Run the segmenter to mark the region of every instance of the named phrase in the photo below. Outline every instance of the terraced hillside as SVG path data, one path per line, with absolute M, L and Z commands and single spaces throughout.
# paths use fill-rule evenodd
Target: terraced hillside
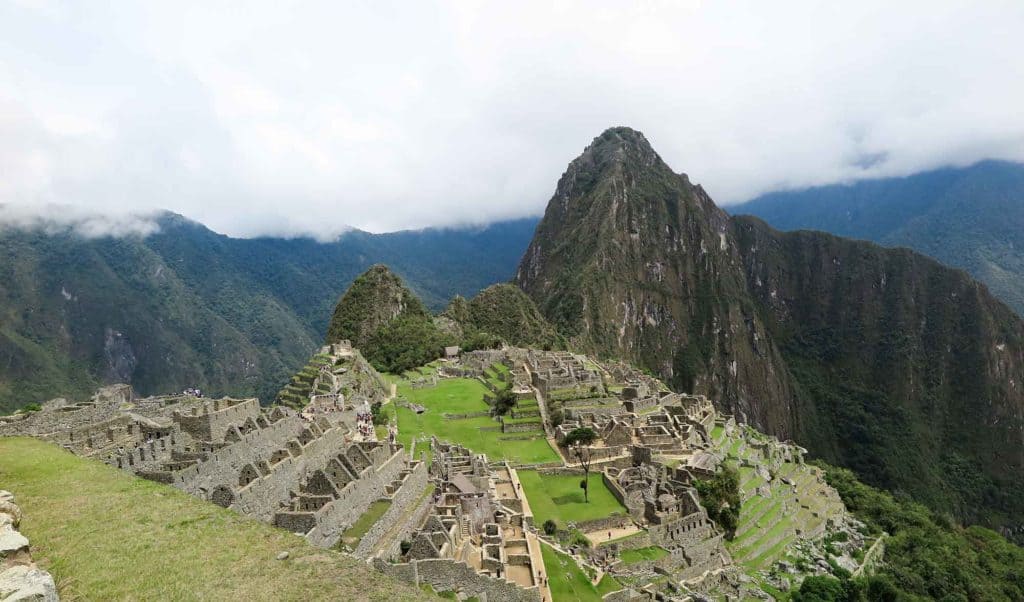
M 747 574 L 759 579 L 761 572 L 782 560 L 794 565 L 802 560 L 793 546 L 803 539 L 820 537 L 825 531 L 827 518 L 845 515 L 845 508 L 837 493 L 825 483 L 824 472 L 816 466 L 786 461 L 772 463 L 756 444 L 765 436 L 749 427 L 737 426 L 729 428 L 717 428 L 713 434 L 717 447 L 729 461 L 738 466 L 742 499 L 739 523 L 734 536 L 727 547 L 735 562 L 742 566 Z
M 342 395 L 347 399 L 364 398 L 370 401 L 380 401 L 388 394 L 383 378 L 363 357 L 359 351 L 346 345 L 336 344 L 322 347 L 297 373 L 293 375 L 288 383 L 277 395 L 276 402 L 300 411 L 309 404 L 312 396 L 319 395 Z

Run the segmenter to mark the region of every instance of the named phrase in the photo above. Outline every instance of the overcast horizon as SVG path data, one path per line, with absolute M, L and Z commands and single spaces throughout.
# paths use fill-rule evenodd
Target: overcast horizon
M 142 214 L 171 210 L 233 237 L 309 235 L 325 241 L 352 227 L 373 232 L 479 224 L 541 214 L 568 162 L 607 127 L 623 125 L 641 130 L 673 171 L 686 173 L 724 207 L 770 191 L 908 174 L 987 159 L 1024 160 L 1024 80 L 1024 2 L 864 2 L 840 8 L 809 2 L 718 4 L 688 3 L 529 3 L 516 5 L 467 3 L 256 3 L 236 12 L 229 3 L 81 5 L 40 0 L 0 2 L 0 220 L 10 224 L 68 223 L 87 234 L 146 232 L 153 224 Z

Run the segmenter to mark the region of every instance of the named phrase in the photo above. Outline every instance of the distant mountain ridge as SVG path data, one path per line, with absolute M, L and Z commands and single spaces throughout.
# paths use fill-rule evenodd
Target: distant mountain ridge
M 163 393 L 196 385 L 214 394 L 257 395 L 269 401 L 323 339 L 335 302 L 356 276 L 375 263 L 387 262 L 432 309 L 441 310 L 455 294 L 469 297 L 492 283 L 508 281 L 535 227 L 534 218 L 501 222 L 480 228 L 410 231 L 376 235 L 353 230 L 332 243 L 280 238 L 235 239 L 218 234 L 191 220 L 169 213 L 159 218 L 160 232 L 144 237 L 86 239 L 70 233 L 47 234 L 39 230 L 0 229 L 0 400 L 0 412 L 55 396 L 84 397 L 101 383 L 130 382 L 142 393 Z
M 792 438 L 828 461 L 853 468 L 868 482 L 908 494 L 963 521 L 1012 526 L 1024 520 L 1024 347 L 1024 321 L 964 273 L 906 249 L 893 249 L 816 232 L 780 233 L 755 217 L 729 217 L 702 189 L 668 167 L 638 131 L 612 127 L 592 142 L 564 173 L 518 269 L 516 281 L 575 347 L 594 353 L 631 360 L 661 375 L 677 389 L 707 394 L 723 408 L 775 435 Z
M 820 230 L 843 236 L 870 240 L 886 246 L 904 246 L 933 257 L 946 264 L 966 270 L 983 283 L 998 297 L 1024 316 L 1024 164 L 989 160 L 962 168 L 944 168 L 900 178 L 887 178 L 767 194 L 745 203 L 726 208 L 734 215 L 751 214 L 761 218 L 781 230 Z

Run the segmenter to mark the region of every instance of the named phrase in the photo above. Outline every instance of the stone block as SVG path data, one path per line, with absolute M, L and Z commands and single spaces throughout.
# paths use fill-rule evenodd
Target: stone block
M 0 572 L 0 600 L 7 602 L 55 602 L 59 600 L 56 587 L 51 575 L 41 570 L 28 566 L 19 565 Z
M 11 526 L 7 525 L 5 526 L 0 526 L 0 559 L 5 559 L 13 556 L 21 552 L 28 552 L 29 540 Z

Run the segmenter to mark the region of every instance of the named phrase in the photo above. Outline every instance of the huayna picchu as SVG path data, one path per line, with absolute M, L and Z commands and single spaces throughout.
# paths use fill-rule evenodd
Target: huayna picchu
M 799 441 L 817 457 L 852 468 L 868 483 L 906 494 L 955 519 L 1014 531 L 1024 520 L 1024 322 L 966 274 L 904 249 L 892 249 L 815 232 L 778 233 L 756 218 L 727 216 L 688 176 L 672 172 L 637 130 L 612 127 L 594 140 L 564 173 L 519 267 L 516 281 L 575 347 L 604 357 L 624 358 L 652 371 L 677 390 L 709 396 L 724 410 L 769 433 Z

